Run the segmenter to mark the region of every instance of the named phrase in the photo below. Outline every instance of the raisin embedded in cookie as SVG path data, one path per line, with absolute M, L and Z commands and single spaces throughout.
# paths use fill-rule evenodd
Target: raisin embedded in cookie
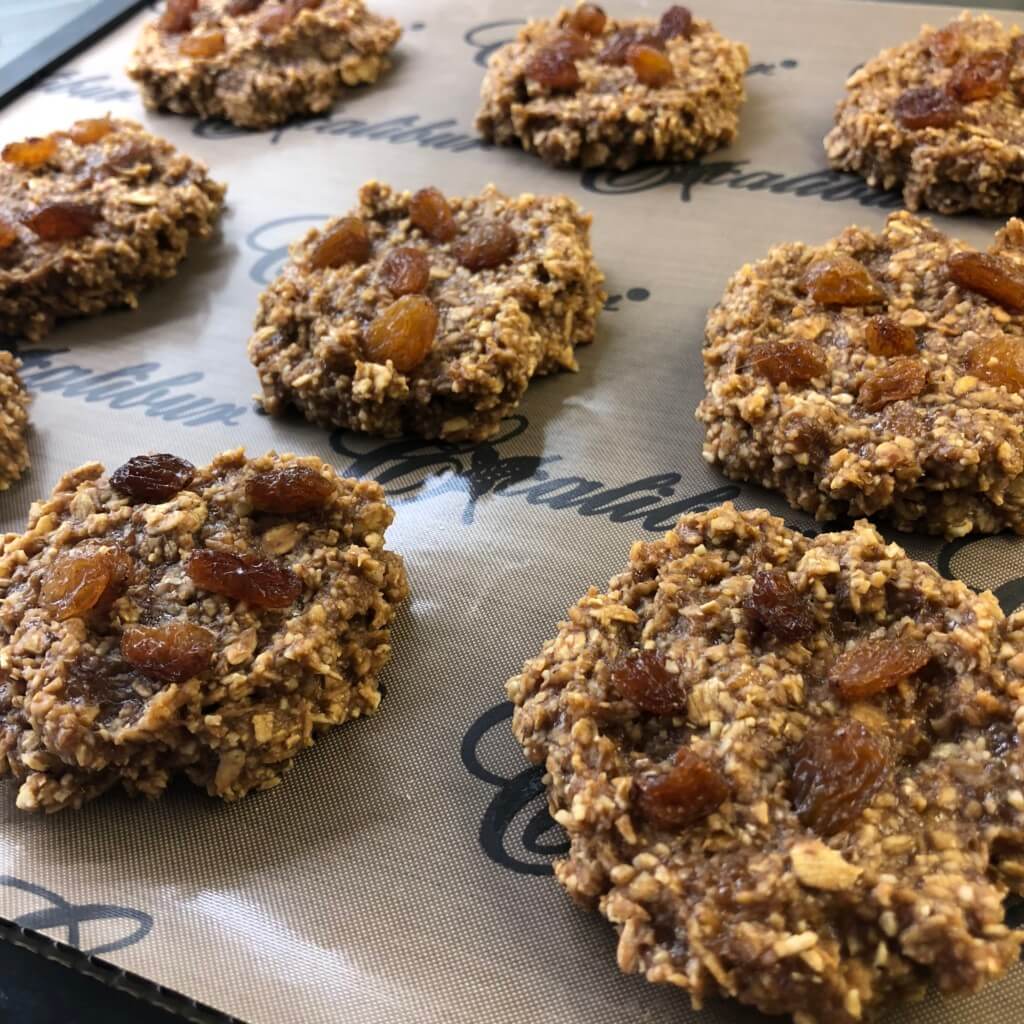
M 179 772 L 217 796 L 230 800 L 277 784 L 292 758 L 326 728 L 374 711 L 381 700 L 376 675 L 390 657 L 389 625 L 408 588 L 401 558 L 384 548 L 384 533 L 394 516 L 376 483 L 343 479 L 317 458 L 270 454 L 249 460 L 240 449 L 221 454 L 203 469 L 166 453 L 133 458 L 108 476 L 96 462 L 67 473 L 48 500 L 33 505 L 26 533 L 6 536 L 0 560 L 0 772 L 20 781 L 17 806 L 24 810 L 75 808 L 113 786 L 155 798 Z
M 140 85 L 147 107 L 207 118 L 220 118 L 246 128 L 267 128 L 297 116 L 318 114 L 327 110 L 346 88 L 374 82 L 390 65 L 387 55 L 402 33 L 396 21 L 369 13 L 361 0 L 168 0 L 162 15 L 146 25 L 127 71 Z
M 605 298 L 589 242 L 590 219 L 567 196 L 505 196 L 489 185 L 478 197 L 450 198 L 431 186 L 412 194 L 371 181 L 361 189 L 359 205 L 350 215 L 333 220 L 292 246 L 290 263 L 263 294 L 249 352 L 262 384 L 264 409 L 275 415 L 292 405 L 314 423 L 392 436 L 403 432 L 433 438 L 482 440 L 497 432 L 501 419 L 514 409 L 534 374 L 576 368 L 573 346 L 593 341 L 596 319 Z
M 687 7 L 670 6 L 659 19 L 613 20 L 596 4 L 582 3 L 573 12 L 563 9 L 551 20 L 532 21 L 491 57 L 482 86 L 477 128 L 485 138 L 500 144 L 518 143 L 550 163 L 627 169 L 643 161 L 685 161 L 731 142 L 736 135 L 739 109 L 745 97 L 742 81 L 750 60 L 746 46 L 725 39 L 706 21 L 693 17 Z
M 704 351 L 706 395 L 696 414 L 705 425 L 704 457 L 734 479 L 749 480 L 780 491 L 792 505 L 826 520 L 842 514 L 884 516 L 900 529 L 952 536 L 1009 529 L 1024 534 L 1024 221 L 1010 220 L 987 253 L 975 251 L 909 213 L 892 214 L 880 235 L 854 226 L 820 248 L 796 242 L 772 248 L 766 259 L 741 268 L 708 318 Z
M 849 531 L 806 538 L 763 510 L 740 512 L 730 504 L 683 518 L 663 539 L 633 545 L 628 568 L 601 593 L 592 587 L 537 658 L 508 683 L 515 733 L 531 760 L 546 766 L 551 810 L 572 841 L 568 857 L 556 865 L 556 876 L 577 900 L 597 907 L 619 930 L 619 968 L 686 989 L 697 1007 L 704 998 L 726 995 L 804 1024 L 858 1024 L 890 1001 L 917 995 L 931 981 L 944 992 L 973 991 L 1016 963 L 1024 937 L 1004 924 L 1004 897 L 1024 893 L 1024 756 L 1019 729 L 1024 671 L 1024 615 L 1005 619 L 994 596 L 945 579 L 885 540 L 864 520 Z
M 68 130 L 6 144 L 0 154 L 0 333 L 38 340 L 50 331 L 57 319 L 94 314 L 119 306 L 136 307 L 140 289 L 156 280 L 173 277 L 192 240 L 209 236 L 223 208 L 224 186 L 209 179 L 206 168 L 132 121 L 106 117 L 75 122 Z
M 25 434 L 28 423 L 28 406 L 30 398 L 18 374 L 21 363 L 10 353 L 0 349 L 0 491 L 8 489 L 12 483 L 19 479 L 29 465 L 29 457 Z
M 846 83 L 847 94 L 837 107 L 836 124 L 824 141 L 832 167 L 864 176 L 871 185 L 887 189 L 901 186 L 906 204 L 912 211 L 924 206 L 945 214 L 974 210 L 989 215 L 1009 215 L 1024 209 L 1024 161 L 1020 158 L 1024 139 L 1024 40 L 1018 28 L 1007 29 L 990 16 L 965 13 L 938 32 L 926 26 L 918 40 L 884 51 L 855 72 Z

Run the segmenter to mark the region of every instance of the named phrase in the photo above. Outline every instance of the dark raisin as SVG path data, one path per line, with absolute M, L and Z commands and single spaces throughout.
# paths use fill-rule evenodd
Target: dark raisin
M 895 118 L 902 127 L 911 130 L 952 127 L 962 116 L 962 108 L 958 102 L 944 90 L 928 86 L 908 89 L 901 93 L 896 102 L 894 109 Z
M 450 241 L 457 232 L 457 226 L 450 205 L 442 193 L 437 188 L 429 187 L 414 193 L 410 203 L 410 222 L 433 240 L 442 243 Z
M 829 836 L 854 824 L 885 780 L 889 767 L 889 757 L 883 745 L 856 719 L 838 718 L 820 721 L 810 728 L 793 753 L 790 792 L 795 809 L 802 823 L 824 836 Z
M 0 252 L 12 247 L 18 240 L 18 235 L 15 225 L 0 216 Z
M 505 222 L 494 220 L 485 220 L 475 224 L 468 233 L 460 237 L 453 245 L 453 252 L 457 260 L 469 270 L 475 272 L 495 268 L 506 262 L 516 253 L 518 246 L 518 238 L 514 230 Z
M 344 217 L 331 227 L 320 239 L 312 253 L 310 259 L 312 266 L 317 269 L 336 268 L 348 263 L 360 264 L 366 261 L 370 254 L 370 240 L 366 224 L 358 217 Z
M 190 485 L 194 477 L 195 467 L 186 460 L 170 454 L 161 454 L 134 456 L 111 474 L 110 481 L 112 487 L 121 494 L 135 501 L 158 503 L 166 502 Z
M 538 50 L 527 63 L 524 72 L 526 78 L 553 92 L 570 92 L 578 88 L 581 82 L 580 76 L 571 50 L 567 47 L 550 44 Z
M 236 16 L 243 14 L 250 13 L 258 7 L 264 0 L 230 0 L 226 10 L 229 15 Z
M 680 5 L 672 5 L 661 16 L 657 33 L 660 39 L 666 40 L 677 37 L 689 38 L 693 30 L 693 17 L 689 9 Z
M 917 341 L 914 329 L 886 316 L 872 316 L 866 324 L 865 333 L 866 346 L 869 352 L 878 356 L 889 357 L 914 354 L 917 350 Z
M 21 221 L 43 241 L 60 241 L 73 240 L 90 234 L 95 226 L 102 219 L 99 210 L 91 204 L 56 201 L 41 206 L 34 212 L 23 217 Z
M 186 56 L 197 58 L 208 58 L 216 56 L 224 52 L 226 45 L 224 32 L 218 29 L 212 31 L 186 36 L 179 45 L 179 52 Z
M 918 357 L 900 356 L 894 358 L 867 377 L 861 385 L 858 395 L 858 404 L 867 411 L 875 412 L 894 402 L 912 398 L 922 393 L 927 387 L 927 373 L 924 363 Z
M 80 617 L 95 609 L 103 610 L 122 591 L 131 567 L 130 559 L 123 550 L 116 546 L 112 547 L 68 551 L 60 555 L 45 572 L 40 591 L 40 607 L 59 621 Z
M 638 776 L 635 780 L 636 802 L 642 815 L 657 825 L 667 829 L 681 829 L 702 820 L 719 807 L 730 795 L 729 785 L 719 769 L 712 763 L 694 752 L 688 747 L 680 747 L 675 755 L 673 765 L 666 771 Z
M 128 626 L 122 635 L 120 645 L 122 655 L 127 662 L 148 676 L 170 683 L 180 683 L 199 674 L 209 667 L 215 650 L 215 637 L 209 630 L 187 622 L 174 621 L 161 626 Z
M 599 53 L 597 57 L 598 61 L 604 64 L 615 66 L 622 66 L 626 64 L 629 49 L 635 45 L 642 45 L 652 47 L 656 49 L 664 49 L 664 41 L 655 35 L 648 33 L 641 33 L 634 29 L 623 29 L 616 33 Z
M 931 656 L 927 645 L 918 641 L 901 638 L 882 637 L 861 640 L 843 652 L 836 660 L 829 673 L 829 679 L 843 699 L 853 701 L 872 696 L 912 676 L 927 664 Z
M 851 306 L 863 306 L 882 302 L 884 294 L 868 270 L 861 262 L 846 254 L 836 253 L 811 263 L 805 272 L 802 281 L 803 288 L 814 301 L 826 305 Z
M 426 255 L 422 250 L 411 247 L 400 247 L 390 251 L 382 262 L 380 269 L 380 278 L 383 284 L 396 296 L 421 293 L 426 290 L 430 279 L 430 264 Z
M 182 33 L 192 28 L 192 16 L 198 10 L 199 0 L 167 0 L 163 15 L 159 18 L 158 27 L 163 31 L 173 33 Z
M 259 32 L 264 35 L 276 35 L 292 22 L 296 13 L 288 2 L 279 4 L 273 4 L 264 8 L 256 21 L 256 26 Z
M 804 384 L 827 373 L 827 363 L 823 351 L 816 343 L 801 338 L 791 342 L 770 340 L 757 345 L 751 351 L 748 365 L 753 372 L 768 379 L 773 384 Z
M 755 571 L 750 592 L 742 604 L 757 624 L 782 643 L 798 642 L 809 638 L 816 630 L 816 619 L 806 599 L 794 587 L 787 572 L 780 569 Z
M 664 53 L 653 47 L 642 44 L 634 44 L 627 52 L 627 62 L 633 70 L 638 80 L 642 84 L 652 88 L 659 88 L 667 84 L 674 77 L 674 71 L 672 63 Z
M 302 583 L 291 570 L 268 560 L 248 560 L 227 552 L 203 549 L 193 552 L 186 567 L 187 574 L 199 588 L 262 608 L 282 609 L 291 606 L 302 592 Z
M 645 711 L 658 715 L 668 715 L 686 711 L 687 698 L 680 681 L 679 676 L 668 671 L 663 653 L 649 650 L 632 651 L 614 663 L 610 672 L 611 684 L 618 693 Z
M 953 253 L 947 263 L 951 279 L 960 287 L 977 293 L 1001 305 L 1013 313 L 1024 313 L 1024 273 L 1012 262 L 1004 257 L 973 251 Z
M 335 490 L 331 480 L 309 465 L 295 464 L 258 473 L 247 482 L 246 489 L 248 498 L 256 510 L 284 515 L 305 513 L 324 509 Z
M 936 31 L 928 39 L 928 49 L 941 64 L 948 67 L 954 64 L 961 53 L 963 40 L 958 23 L 954 22 L 944 28 Z
M 567 23 L 569 28 L 578 33 L 589 36 L 596 36 L 602 34 L 607 21 L 607 15 L 601 7 L 592 3 L 581 3 L 570 16 Z

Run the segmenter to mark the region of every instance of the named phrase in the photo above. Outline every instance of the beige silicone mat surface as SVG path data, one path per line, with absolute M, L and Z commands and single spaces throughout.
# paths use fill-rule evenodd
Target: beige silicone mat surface
M 895 200 L 825 170 L 821 142 L 848 71 L 877 50 L 950 17 L 949 8 L 812 0 L 721 0 L 696 8 L 726 34 L 749 42 L 753 64 L 738 143 L 695 164 L 618 174 L 552 170 L 518 151 L 481 148 L 471 129 L 483 60 L 526 16 L 550 14 L 550 0 L 375 0 L 375 8 L 406 26 L 394 71 L 375 87 L 354 93 L 326 118 L 256 135 L 145 112 L 122 70 L 142 19 L 126 25 L 3 113 L 3 139 L 41 133 L 107 110 L 137 118 L 205 161 L 230 188 L 221 237 L 195 249 L 177 278 L 145 294 L 141 309 L 63 325 L 41 344 L 20 348 L 34 396 L 31 473 L 0 498 L 0 528 L 13 531 L 66 468 L 97 458 L 112 468 L 143 450 L 173 451 L 198 463 L 231 446 L 315 453 L 345 471 L 383 481 L 398 509 L 388 543 L 406 556 L 414 593 L 397 622 L 381 714 L 338 729 L 300 757 L 283 787 L 227 806 L 183 784 L 155 804 L 108 796 L 77 814 L 30 818 L 14 810 L 14 785 L 0 783 L 0 914 L 255 1024 L 465 1022 L 583 1024 L 755 1021 L 757 1014 L 721 1004 L 694 1015 L 685 994 L 618 974 L 612 928 L 568 902 L 549 872 L 563 839 L 547 819 L 538 778 L 511 739 L 502 683 L 541 645 L 571 602 L 623 566 L 632 539 L 662 533 L 680 513 L 732 496 L 744 507 L 767 505 L 797 527 L 812 525 L 762 490 L 728 483 L 703 463 L 693 411 L 700 397 L 703 316 L 735 269 L 781 240 L 823 241 L 853 222 L 878 228 Z M 611 294 L 596 344 L 580 353 L 581 371 L 536 382 L 495 441 L 474 447 L 366 438 L 258 416 L 250 400 L 257 383 L 244 349 L 258 294 L 297 234 L 351 205 L 358 185 L 371 177 L 412 189 L 431 183 L 455 195 L 492 181 L 507 191 L 566 192 L 594 214 L 593 242 Z M 905 536 L 905 547 L 976 586 L 994 587 L 1008 609 L 1023 599 L 1024 539 L 1001 537 L 951 544 Z M 1024 969 L 967 1001 L 930 1000 L 891 1016 L 899 1024 L 1012 1024 L 1024 1020 Z M 943 227 L 984 246 L 994 223 L 940 220 Z M 616 14 L 658 14 L 662 5 L 621 1 Z

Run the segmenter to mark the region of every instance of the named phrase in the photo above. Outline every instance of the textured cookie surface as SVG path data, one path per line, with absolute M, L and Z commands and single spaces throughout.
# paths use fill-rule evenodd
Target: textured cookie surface
M 392 515 L 377 484 L 344 479 L 317 458 L 270 454 L 248 460 L 240 450 L 222 454 L 202 469 L 169 455 L 133 459 L 108 477 L 96 462 L 66 474 L 48 500 L 33 505 L 25 533 L 7 535 L 0 558 L 0 776 L 11 773 L 20 783 L 16 804 L 23 810 L 55 811 L 80 804 L 119 784 L 132 794 L 159 796 L 175 774 L 184 774 L 210 793 L 230 800 L 277 783 L 293 757 L 328 727 L 374 711 L 381 700 L 376 675 L 390 656 L 389 625 L 408 588 L 401 559 L 382 546 Z
M 574 345 L 593 341 L 596 317 L 605 299 L 589 243 L 590 219 L 566 196 L 504 196 L 491 185 L 478 196 L 448 199 L 432 187 L 411 195 L 372 181 L 361 189 L 359 206 L 349 215 L 310 232 L 292 248 L 290 263 L 263 294 L 249 351 L 263 387 L 262 405 L 273 414 L 293 405 L 314 423 L 388 435 L 407 433 L 450 439 L 482 439 L 495 434 L 503 417 L 514 409 L 534 374 L 575 367 Z
M 29 396 L 18 375 L 19 361 L 7 351 L 0 350 L 0 490 L 5 490 L 22 475 L 29 465 L 29 457 L 25 434 L 28 423 L 28 412 Z
M 706 428 L 704 455 L 732 478 L 756 482 L 780 491 L 790 503 L 825 520 L 844 513 L 884 516 L 901 529 L 955 536 L 975 531 L 1024 530 L 1024 225 L 1015 219 L 998 232 L 989 253 L 975 252 L 912 214 L 893 213 L 880 234 L 852 227 L 821 248 L 795 243 L 774 247 L 765 259 L 742 268 L 729 283 L 721 303 L 708 314 L 704 352 L 706 395 L 697 411 Z
M 518 143 L 550 163 L 626 169 L 642 161 L 685 161 L 733 141 L 737 131 L 739 109 L 744 100 L 743 77 L 750 61 L 746 46 L 724 39 L 707 21 L 693 18 L 685 7 L 671 7 L 660 20 L 614 20 L 593 5 L 583 4 L 573 12 L 562 9 L 554 19 L 531 21 L 515 39 L 492 55 L 482 86 L 477 126 L 483 136 L 500 144 Z
M 837 109 L 836 124 L 824 141 L 832 167 L 860 174 L 877 188 L 902 188 L 907 208 L 927 207 L 945 214 L 974 210 L 989 215 L 1011 215 L 1024 208 L 1024 38 L 1017 27 L 1008 30 L 990 16 L 965 14 L 939 31 L 924 27 L 919 39 L 884 51 L 855 72 L 846 83 L 846 94 Z
M 551 811 L 572 840 L 568 857 L 556 865 L 556 875 L 574 898 L 599 908 L 619 931 L 618 962 L 621 969 L 685 988 L 696 1002 L 725 994 L 801 1024 L 854 1024 L 932 982 L 945 992 L 974 990 L 1015 964 L 1023 938 L 1004 924 L 1004 897 L 1024 890 L 1024 753 L 1021 748 L 1024 617 L 1005 619 L 992 593 L 977 594 L 909 557 L 862 520 L 851 531 L 806 538 L 761 509 L 744 513 L 728 505 L 682 519 L 661 541 L 633 545 L 627 570 L 579 601 L 542 653 L 509 682 L 514 731 L 531 760 L 546 765 Z
M 318 114 L 327 110 L 346 88 L 374 82 L 390 65 L 387 55 L 402 33 L 396 21 L 371 14 L 361 0 L 285 0 L 279 4 L 266 0 L 170 0 L 163 14 L 145 26 L 127 73 L 139 83 L 147 107 L 207 118 L 220 118 L 246 128 L 267 128 L 297 116 Z
M 57 319 L 94 314 L 115 306 L 137 306 L 139 291 L 152 281 L 172 277 L 193 239 L 209 236 L 223 208 L 224 186 L 209 179 L 206 168 L 130 120 L 105 118 L 77 122 L 68 130 L 5 145 L 0 162 L 0 333 L 37 340 L 49 332 Z

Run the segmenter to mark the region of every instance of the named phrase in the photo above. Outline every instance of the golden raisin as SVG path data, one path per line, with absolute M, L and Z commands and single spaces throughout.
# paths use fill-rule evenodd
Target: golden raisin
M 622 29 L 614 35 L 600 52 L 597 59 L 602 63 L 614 66 L 622 66 L 626 64 L 629 50 L 635 45 L 647 46 L 659 50 L 664 49 L 664 41 L 657 36 L 649 33 L 641 33 L 634 29 Z
M 972 251 L 954 253 L 947 262 L 951 279 L 960 287 L 977 293 L 1001 305 L 1012 312 L 1024 313 L 1024 273 L 1012 262 L 1005 257 Z
M 954 22 L 942 29 L 935 31 L 928 39 L 928 49 L 938 60 L 942 65 L 949 66 L 954 64 L 960 55 L 962 47 L 962 37 L 959 26 Z
M 42 608 L 59 621 L 80 617 L 89 611 L 109 603 L 122 587 L 130 569 L 130 558 L 119 548 L 108 547 L 82 550 L 71 550 L 60 555 L 45 572 L 40 592 L 39 601 Z
M 345 217 L 338 221 L 327 234 L 322 236 L 311 256 L 311 263 L 314 268 L 319 269 L 339 267 L 347 263 L 361 264 L 367 260 L 370 254 L 370 239 L 365 223 L 357 217 Z
M 660 39 L 666 40 L 677 37 L 689 38 L 693 30 L 693 18 L 689 9 L 680 5 L 672 5 L 661 16 L 657 33 Z
M 794 751 L 790 783 L 790 794 L 800 822 L 826 837 L 852 826 L 867 806 L 884 781 L 889 767 L 889 758 L 882 744 L 856 719 L 838 718 L 820 721 L 812 726 Z
M 138 625 L 126 627 L 120 642 L 121 654 L 127 662 L 148 676 L 170 683 L 180 683 L 197 675 L 209 667 L 215 651 L 215 637 L 209 630 L 187 622 L 173 621 L 164 625 L 155 627 Z
M 246 484 L 247 495 L 255 510 L 284 515 L 305 513 L 324 509 L 335 489 L 331 480 L 309 465 L 294 464 L 255 474 Z
M 757 374 L 767 378 L 773 385 L 806 383 L 827 372 L 827 363 L 823 351 L 816 343 L 803 339 L 797 339 L 791 342 L 769 340 L 754 347 L 750 354 L 749 367 Z
M 965 357 L 965 368 L 968 373 L 993 386 L 1003 386 L 1011 391 L 1018 392 L 1024 390 L 1024 341 L 1004 334 L 980 341 L 968 350 Z
M 634 44 L 628 49 L 626 58 L 641 84 L 654 88 L 662 87 L 672 79 L 674 74 L 673 65 L 667 56 L 654 47 L 642 44 Z
M 190 30 L 192 26 L 192 16 L 198 8 L 199 0 L 167 0 L 164 12 L 157 25 L 163 32 L 180 33 Z
M 292 22 L 295 12 L 288 3 L 270 5 L 265 8 L 256 21 L 257 28 L 260 33 L 266 35 L 275 35 Z
M 219 55 L 225 50 L 226 43 L 223 31 L 217 29 L 208 32 L 187 36 L 180 43 L 179 52 L 186 56 L 200 58 L 207 58 Z
M 680 681 L 679 676 L 668 671 L 663 653 L 650 650 L 634 650 L 615 662 L 610 669 L 610 683 L 619 694 L 645 711 L 658 715 L 668 715 L 685 711 L 687 707 L 687 698 Z
M 407 295 L 397 299 L 377 315 L 367 329 L 364 346 L 368 358 L 380 364 L 390 360 L 398 372 L 409 373 L 424 361 L 432 348 L 437 330 L 439 319 L 437 308 L 431 300 L 421 295 Z
M 860 306 L 875 304 L 883 300 L 884 294 L 868 270 L 861 262 L 846 254 L 836 253 L 810 263 L 803 277 L 803 287 L 814 301 L 825 305 Z
M 0 216 L 0 252 L 10 248 L 18 241 L 18 237 L 15 225 Z
M 422 250 L 411 247 L 400 247 L 390 251 L 382 262 L 380 269 L 380 277 L 383 284 L 396 296 L 421 293 L 427 289 L 430 277 L 430 266 L 428 258 Z
M 869 318 L 865 330 L 865 340 L 868 351 L 874 355 L 888 357 L 914 354 L 917 350 L 917 341 L 914 329 L 886 316 L 879 315 Z
M 194 477 L 195 467 L 186 460 L 170 454 L 160 454 L 134 456 L 110 475 L 110 484 L 119 493 L 136 501 L 154 503 L 165 503 L 190 485 Z
M 680 747 L 675 754 L 673 766 L 666 772 L 638 776 L 635 781 L 637 806 L 645 818 L 666 829 L 679 829 L 695 823 L 706 817 L 715 810 L 729 797 L 730 791 L 727 781 L 716 766 L 687 747 Z
M 77 239 L 89 234 L 101 218 L 98 209 L 90 204 L 57 201 L 43 205 L 33 213 L 23 217 L 22 222 L 44 241 L 60 241 Z
M 45 165 L 57 152 L 57 140 L 51 136 L 41 138 L 35 137 L 5 145 L 0 155 L 4 161 L 26 169 L 34 169 Z
M 792 583 L 787 572 L 780 569 L 755 571 L 751 591 L 743 601 L 743 605 L 755 622 L 776 639 L 784 643 L 798 642 L 809 638 L 816 629 L 816 619 L 805 597 L 798 592 Z
M 897 121 L 901 126 L 910 130 L 952 127 L 962 116 L 962 110 L 959 103 L 944 90 L 927 86 L 908 89 L 900 94 L 894 107 L 894 114 Z
M 109 117 L 102 118 L 84 119 L 75 122 L 69 130 L 69 135 L 73 142 L 79 145 L 88 145 L 101 140 L 114 131 L 115 127 Z
M 581 79 L 570 48 L 552 43 L 538 50 L 528 61 L 524 70 L 525 77 L 551 91 L 573 91 L 580 85 Z
M 244 559 L 231 553 L 201 548 L 192 554 L 186 566 L 187 573 L 196 585 L 202 589 L 229 597 L 261 608 L 282 609 L 291 606 L 302 592 L 302 583 L 292 571 L 269 560 L 256 560 Z
M 967 103 L 996 96 L 1008 86 L 1011 67 L 1009 55 L 1002 50 L 991 49 L 961 59 L 953 69 L 947 88 L 956 99 L 963 103 Z
M 922 393 L 927 385 L 927 372 L 924 364 L 918 357 L 900 356 L 892 359 L 885 365 L 876 370 L 861 384 L 858 396 L 858 404 L 868 411 L 875 412 L 894 402 L 909 399 Z
M 853 701 L 864 699 L 892 687 L 915 674 L 929 661 L 931 656 L 927 645 L 921 642 L 897 637 L 861 639 L 838 657 L 830 670 L 829 680 L 843 699 Z
M 413 195 L 410 204 L 410 222 L 433 240 L 442 243 L 450 241 L 457 232 L 457 225 L 449 204 L 443 194 L 437 188 L 429 187 L 420 190 Z
M 567 23 L 569 28 L 574 31 L 589 36 L 596 36 L 602 34 L 607 21 L 607 15 L 601 7 L 592 3 L 581 3 L 570 16 Z
M 453 252 L 457 260 L 469 270 L 475 272 L 498 267 L 514 255 L 518 247 L 518 239 L 514 230 L 503 221 L 487 220 L 478 223 L 465 235 L 459 238 L 453 245 Z

